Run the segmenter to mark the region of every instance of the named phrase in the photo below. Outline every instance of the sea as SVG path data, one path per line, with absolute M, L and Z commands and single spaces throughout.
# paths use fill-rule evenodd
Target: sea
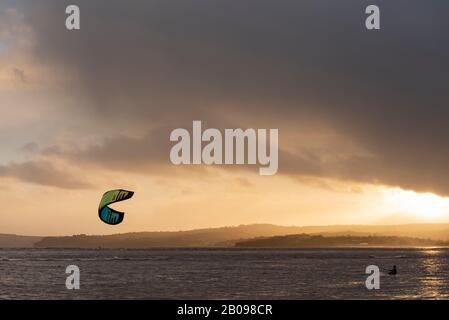
M 449 299 L 449 249 L 434 248 L 402 249 L 236 249 L 195 249 L 164 249 L 132 250 L 100 249 L 93 250 L 79 249 L 0 249 L 0 299 L 185 299 Z M 365 269 L 370 265 L 375 265 L 380 269 L 379 289 L 368 290 L 365 284 L 368 276 Z M 66 285 L 67 277 L 74 277 L 66 267 L 76 265 L 79 271 L 79 290 L 69 290 Z M 398 275 L 389 275 L 388 270 L 397 265 Z

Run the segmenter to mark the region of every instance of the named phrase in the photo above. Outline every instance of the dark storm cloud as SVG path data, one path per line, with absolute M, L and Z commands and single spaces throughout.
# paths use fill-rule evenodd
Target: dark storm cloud
M 415 167 L 421 161 L 418 159 L 402 159 L 404 160 L 393 159 L 398 162 L 389 162 L 388 158 L 381 156 L 353 156 L 342 159 L 337 159 L 324 161 L 315 155 L 293 154 L 285 151 L 281 151 L 280 156 L 282 160 L 280 172 L 287 174 L 309 176 L 314 177 L 333 178 L 341 180 L 354 181 L 367 183 L 391 185 L 422 192 L 433 192 L 446 195 L 449 188 L 449 181 L 440 176 L 441 171 L 429 166 Z M 445 167 L 441 163 L 440 168 Z
M 17 163 L 11 163 L 7 165 L 0 165 L 0 177 L 11 177 L 26 182 L 46 186 L 50 186 L 65 189 L 81 189 L 90 188 L 89 184 L 77 178 L 71 176 L 65 171 L 55 168 L 50 162 L 42 161 L 27 161 L 29 162 Z
M 398 185 L 407 188 L 449 194 L 447 181 L 449 156 L 446 145 L 449 137 L 449 80 L 449 26 L 447 1 L 375 1 L 381 9 L 381 31 L 368 31 L 364 27 L 364 9 L 372 1 L 218 1 L 194 0 L 172 1 L 76 1 L 81 9 L 81 31 L 69 32 L 64 28 L 65 2 L 40 1 L 19 1 L 19 7 L 32 27 L 36 38 L 35 56 L 38 61 L 77 72 L 81 80 L 75 84 L 92 102 L 78 107 L 88 116 L 103 119 L 125 117 L 137 126 L 147 123 L 187 124 L 196 119 L 208 120 L 213 127 L 223 125 L 222 114 L 243 126 L 251 127 L 252 123 L 242 123 L 242 119 L 262 119 L 265 126 L 280 129 L 281 149 L 283 129 L 295 128 L 297 120 L 311 119 L 323 122 L 343 136 L 364 148 L 371 156 L 352 156 L 324 162 L 317 155 L 281 153 L 280 173 L 326 176 Z M 153 161 L 148 148 L 134 148 L 136 142 L 123 140 L 124 152 L 111 154 L 101 147 L 89 149 L 91 160 L 124 161 L 128 151 L 136 159 Z M 161 143 L 168 143 L 168 136 Z
M 56 145 L 46 148 L 41 152 L 46 156 L 63 158 L 79 164 L 90 165 L 112 170 L 130 172 L 149 172 L 156 173 L 165 167 L 169 158 L 169 154 L 170 150 L 166 142 L 167 138 L 171 132 L 166 127 L 150 131 L 150 133 L 142 137 L 117 136 L 106 139 L 100 143 L 81 147 L 75 147 L 68 150 Z

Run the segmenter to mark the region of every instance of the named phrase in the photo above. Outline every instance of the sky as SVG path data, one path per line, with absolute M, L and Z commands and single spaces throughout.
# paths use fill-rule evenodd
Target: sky
M 179 230 L 256 223 L 270 223 L 284 225 L 384 224 L 449 221 L 449 153 L 447 146 L 449 135 L 449 26 L 447 1 L 348 1 L 199 0 L 105 1 L 4 0 L 0 4 L 0 199 L 0 232 L 32 235 L 97 234 L 161 230 Z M 193 120 L 201 120 L 205 128 L 277 128 L 279 132 L 279 170 L 275 176 L 260 176 L 255 166 L 174 166 L 170 161 L 170 132 L 177 127 L 191 129 Z M 103 224 L 98 218 L 97 207 L 104 190 L 121 188 L 135 191 L 135 197 L 114 207 L 126 212 L 124 223 L 113 227 Z M 381 30 L 369 31 L 365 29 L 365 8 L 374 2 L 381 10 Z M 77 3 L 81 12 L 81 30 L 69 31 L 65 28 L 65 7 Z

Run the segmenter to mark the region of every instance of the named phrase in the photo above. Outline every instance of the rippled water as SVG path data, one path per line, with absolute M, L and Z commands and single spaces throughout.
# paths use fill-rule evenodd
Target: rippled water
M 194 249 L 126 250 L 50 250 L 24 249 L 20 250 L 0 250 L 0 298 L 5 299 L 216 299 L 397 299 L 432 298 L 449 299 L 449 249 L 302 249 L 298 250 Z M 377 265 L 384 271 L 396 264 L 399 272 L 397 276 L 381 275 L 380 290 L 366 290 L 365 285 L 365 267 L 372 264 Z M 72 264 L 78 265 L 81 273 L 81 289 L 77 291 L 68 291 L 65 286 L 66 277 L 65 268 Z

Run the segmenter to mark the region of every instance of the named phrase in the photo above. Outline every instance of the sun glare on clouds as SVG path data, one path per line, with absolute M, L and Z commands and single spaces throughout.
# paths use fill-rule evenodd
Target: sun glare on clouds
M 386 190 L 386 201 L 391 210 L 415 216 L 427 220 L 438 220 L 449 216 L 449 198 L 438 196 L 432 193 L 417 193 L 413 191 L 408 191 L 397 188 L 393 189 Z

